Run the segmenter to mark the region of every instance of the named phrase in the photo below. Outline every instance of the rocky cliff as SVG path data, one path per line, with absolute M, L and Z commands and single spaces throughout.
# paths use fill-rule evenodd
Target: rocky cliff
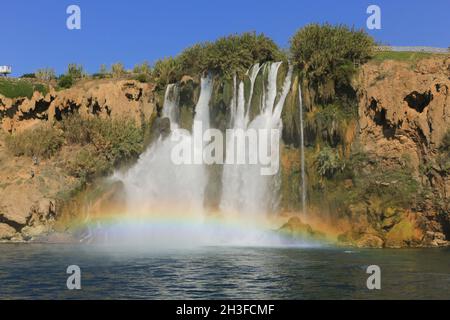
M 353 82 L 355 115 L 332 114 L 334 109 L 325 110 L 313 106 L 310 92 L 305 88 L 305 122 L 314 121 L 316 128 L 306 127 L 306 157 L 308 181 L 308 217 L 301 217 L 316 230 L 315 234 L 331 234 L 340 244 L 367 247 L 447 246 L 450 236 L 449 199 L 449 174 L 446 155 L 442 148 L 443 141 L 450 128 L 450 59 L 442 56 L 417 61 L 413 63 L 390 60 L 369 62 L 361 67 Z M 58 204 L 62 199 L 73 197 L 73 192 L 79 189 L 81 177 L 70 172 L 65 165 L 84 150 L 92 148 L 92 154 L 98 154 L 98 145 L 65 143 L 57 154 L 49 159 L 42 159 L 37 167 L 31 157 L 13 157 L 3 142 L 5 137 L 44 124 L 57 124 L 73 112 L 84 118 L 118 119 L 131 118 L 138 127 L 147 126 L 157 114 L 158 95 L 152 85 L 131 81 L 96 80 L 83 82 L 71 89 L 58 91 L 51 90 L 45 97 L 36 92 L 32 98 L 7 99 L 0 96 L 0 119 L 3 130 L 0 145 L 0 240 L 28 240 L 51 231 L 60 214 Z M 298 99 L 297 85 L 299 80 L 297 76 L 283 112 L 284 129 L 283 133 L 281 203 L 283 214 L 288 218 L 298 213 L 301 207 L 299 198 Z M 190 78 L 181 87 L 181 125 L 187 128 L 192 120 L 198 84 Z M 213 95 L 212 120 L 218 128 L 223 128 L 227 113 L 226 90 L 218 84 Z M 296 217 L 282 228 L 294 234 L 299 227 L 306 228 Z M 318 164 L 324 156 L 332 162 L 323 175 L 318 174 Z
M 388 60 L 383 62 L 369 63 L 363 66 L 358 78 L 359 117 L 358 121 L 359 129 L 358 142 L 365 152 L 380 160 L 383 168 L 393 168 L 406 166 L 411 177 L 420 183 L 423 190 L 429 190 L 428 194 L 402 213 L 403 217 L 397 217 L 397 223 L 392 223 L 393 219 L 388 215 L 380 218 L 378 222 L 385 226 L 381 237 L 387 246 L 424 245 L 436 245 L 445 244 L 445 237 L 449 241 L 450 211 L 450 178 L 448 168 L 439 163 L 440 151 L 444 138 L 450 129 L 450 58 L 442 57 L 420 60 L 415 63 Z M 396 185 L 393 177 L 391 181 L 383 182 Z
M 70 89 L 59 91 L 51 90 L 45 97 L 36 91 L 31 99 L 25 98 L 10 99 L 0 96 L 0 119 L 2 130 L 0 137 L 0 240 L 26 241 L 48 234 L 53 230 L 54 223 L 60 216 L 61 204 L 69 200 L 84 186 L 86 177 L 76 172 L 77 159 L 84 153 L 98 155 L 100 146 L 93 146 L 94 142 L 76 144 L 66 141 L 53 157 L 14 156 L 6 145 L 6 138 L 12 135 L 17 136 L 34 128 L 54 128 L 58 135 L 64 136 L 64 131 L 56 125 L 66 116 L 74 113 L 79 114 L 82 119 L 99 118 L 109 121 L 121 121 L 130 120 L 139 128 L 150 121 L 156 110 L 153 86 L 133 81 L 96 80 L 83 82 Z M 82 165 L 94 167 L 105 159 L 93 157 L 82 161 Z M 88 132 L 88 128 L 83 128 L 84 122 L 80 122 L 80 130 Z M 97 139 L 99 144 L 104 144 L 109 142 Z
M 306 121 L 313 133 L 307 131 L 307 155 L 308 190 L 310 206 L 308 221 L 334 234 L 341 244 L 363 247 L 395 247 L 444 246 L 449 244 L 450 236 L 450 181 L 448 144 L 446 140 L 450 134 L 450 58 L 442 55 L 416 61 L 372 61 L 362 66 L 353 80 L 356 114 L 347 116 L 332 106 L 318 107 L 306 102 Z M 283 205 L 291 211 L 290 205 L 298 201 L 298 190 L 299 152 L 295 142 L 283 150 L 283 198 L 288 201 Z M 311 220 L 311 212 L 318 218 Z M 285 136 L 294 136 L 290 131 Z M 305 95 L 310 94 L 306 88 Z M 326 222 L 328 226 L 319 225 Z

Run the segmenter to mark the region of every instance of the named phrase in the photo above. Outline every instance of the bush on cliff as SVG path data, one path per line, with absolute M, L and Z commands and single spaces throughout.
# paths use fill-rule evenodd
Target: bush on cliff
M 317 24 L 311 24 L 297 31 L 290 41 L 291 45 L 290 50 L 293 61 L 300 69 L 317 95 L 317 102 L 330 102 L 336 93 L 337 89 L 341 92 L 346 90 L 346 86 L 349 86 L 351 78 L 359 65 L 365 63 L 374 55 L 375 43 L 374 39 L 362 30 L 358 31 L 343 25 L 339 25 L 335 26 L 328 24 L 321 25 Z
M 139 127 L 131 120 L 115 120 L 96 118 L 85 119 L 75 114 L 64 119 L 60 124 L 65 140 L 69 144 L 80 145 L 84 147 L 85 151 L 81 153 L 73 160 L 69 163 L 69 171 L 76 176 L 89 179 L 96 175 L 101 175 L 110 171 L 115 167 L 123 163 L 137 158 L 144 149 L 144 143 L 143 130 Z
M 15 98 L 24 97 L 31 98 L 34 92 L 37 91 L 44 95 L 48 93 L 48 86 L 38 83 L 33 83 L 26 80 L 16 80 L 6 78 L 8 79 L 0 79 L 0 94 L 8 98 Z
M 71 88 L 74 83 L 74 80 L 72 76 L 68 75 L 63 75 L 59 77 L 58 82 L 58 88 L 65 89 Z
M 185 74 L 195 75 L 210 71 L 230 79 L 235 73 L 242 75 L 254 64 L 258 62 L 263 63 L 269 61 L 274 61 L 287 60 L 284 54 L 271 39 L 262 34 L 257 34 L 254 32 L 247 32 L 240 35 L 232 35 L 220 38 L 213 42 L 207 42 L 195 45 L 183 51 L 179 57 L 182 70 Z
M 438 155 L 437 156 L 437 161 L 439 166 L 442 173 L 447 176 L 450 175 L 450 129 L 449 129 L 444 136 L 440 146 Z
M 153 81 L 156 83 L 158 89 L 163 89 L 167 84 L 176 82 L 176 81 L 180 80 L 181 74 L 180 62 L 177 59 L 170 57 L 161 59 L 156 62 L 153 67 L 152 76 Z
M 283 61 L 288 60 L 286 56 L 271 39 L 262 34 L 257 34 L 254 32 L 248 32 L 238 35 L 232 35 L 220 38 L 213 42 L 205 42 L 194 45 L 184 50 L 181 54 L 174 58 L 170 57 L 157 61 L 153 67 L 152 78 L 157 84 L 158 88 L 162 88 L 166 85 L 180 80 L 183 75 L 197 76 L 209 71 L 217 75 L 230 79 L 236 72 L 240 77 L 255 63 L 263 63 L 269 61 Z
M 342 171 L 345 167 L 345 161 L 341 160 L 337 150 L 333 149 L 329 147 L 325 147 L 316 155 L 315 163 L 319 176 L 329 179 L 333 178 L 333 177 L 337 172 Z
M 54 128 L 45 126 L 41 126 L 34 129 L 30 129 L 25 131 L 7 136 L 5 141 L 8 149 L 11 152 L 16 156 L 35 156 L 45 158 L 49 158 L 55 154 L 61 147 L 63 145 L 64 139 L 60 131 Z

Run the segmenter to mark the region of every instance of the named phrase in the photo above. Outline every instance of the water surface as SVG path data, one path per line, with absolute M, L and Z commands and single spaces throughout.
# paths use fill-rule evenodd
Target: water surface
M 252 248 L 230 247 L 206 247 L 194 249 L 155 251 L 154 250 L 117 248 L 81 245 L 39 244 L 1 244 L 0 249 L 0 299 L 7 299 L 450 299 L 450 249 L 358 250 L 327 248 Z M 366 267 L 374 264 L 380 266 L 382 271 L 382 290 L 370 292 L 366 287 Z M 80 266 L 82 273 L 82 290 L 72 292 L 66 288 L 66 267 L 74 264 Z

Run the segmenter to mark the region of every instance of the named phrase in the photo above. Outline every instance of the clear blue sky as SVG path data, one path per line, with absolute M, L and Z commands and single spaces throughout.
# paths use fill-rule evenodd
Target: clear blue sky
M 247 31 L 263 32 L 283 47 L 287 47 L 291 36 L 300 27 L 312 22 L 342 23 L 365 28 L 367 16 L 366 11 L 369 4 L 378 4 L 382 10 L 382 29 L 370 32 L 378 41 L 393 45 L 420 45 L 446 47 L 450 46 L 450 0 L 417 1 L 397 0 L 275 0 L 271 1 L 261 0 L 145 0 L 111 1 L 101 0 L 41 0 L 37 1 L 21 0 L 0 0 L 0 35 L 2 43 L 0 50 L 0 65 L 12 65 L 16 76 L 44 67 L 52 67 L 59 73 L 64 72 L 68 63 L 82 63 L 88 72 L 97 72 L 101 63 L 109 65 L 120 60 L 128 68 L 132 68 L 134 64 L 147 60 L 151 63 L 159 58 L 176 54 L 186 47 L 199 41 L 212 40 L 220 36 Z M 82 30 L 71 30 L 66 29 L 66 9 L 71 3 L 81 6 Z

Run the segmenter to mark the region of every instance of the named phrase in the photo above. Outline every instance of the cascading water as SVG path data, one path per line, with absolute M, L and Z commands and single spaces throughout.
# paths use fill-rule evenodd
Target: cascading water
M 302 211 L 303 215 L 307 215 L 307 208 L 306 197 L 307 199 L 306 191 L 307 193 L 306 187 L 305 168 L 305 164 L 304 131 L 303 108 L 303 103 L 301 85 L 300 83 L 298 87 L 299 97 L 299 102 L 300 124 L 300 145 L 301 151 L 300 149 L 301 155 L 301 173 L 302 185 L 301 189 L 302 197 Z
M 211 95 L 212 80 L 209 76 L 201 79 L 201 94 L 195 109 L 196 113 L 192 133 L 184 130 L 178 130 L 178 109 L 179 91 L 177 85 L 169 85 L 166 90 L 162 116 L 170 119 L 172 131 L 168 137 L 161 136 L 143 153 L 134 167 L 124 174 L 117 173 L 113 178 L 123 182 L 127 211 L 123 218 L 132 220 L 132 226 L 128 229 L 130 223 L 116 223 L 114 232 L 118 242 L 137 243 L 148 243 L 154 241 L 156 245 L 162 244 L 179 246 L 188 241 L 193 244 L 200 242 L 200 230 L 204 219 L 203 208 L 205 189 L 208 179 L 206 168 L 202 165 L 176 165 L 172 158 L 172 151 L 176 144 L 184 143 L 193 147 L 192 154 L 196 155 L 203 146 L 195 144 L 194 134 L 204 134 L 200 131 L 209 127 L 209 103 Z
M 223 171 L 222 186 L 222 196 L 220 207 L 221 211 L 249 215 L 257 215 L 263 219 L 266 214 L 274 210 L 278 200 L 278 191 L 273 189 L 276 177 L 261 175 L 261 165 L 249 164 L 249 159 L 258 157 L 258 150 L 249 145 L 247 140 L 227 141 L 227 153 L 235 149 L 234 155 L 240 150 L 246 150 L 247 159 L 244 164 L 237 163 L 225 164 Z M 250 122 L 244 121 L 248 117 L 251 100 L 247 105 L 247 110 L 245 113 L 244 83 L 240 81 L 237 91 L 235 87 L 231 108 L 233 116 L 231 126 L 232 130 L 244 130 L 247 136 L 252 132 L 267 132 L 266 138 L 259 135 L 258 139 L 271 139 L 270 130 L 275 128 L 280 135 L 282 127 L 281 118 L 281 112 L 287 95 L 290 89 L 292 73 L 292 68 L 290 66 L 277 103 L 275 104 L 277 96 L 277 76 L 281 62 L 266 64 L 269 69 L 267 81 L 268 85 L 264 93 L 263 103 L 260 107 L 260 113 Z M 252 96 L 254 83 L 260 69 L 259 64 L 252 68 L 250 80 L 250 100 Z M 279 149 L 271 150 L 269 156 L 274 162 L 279 160 Z
M 165 136 L 162 134 L 141 156 L 136 165 L 125 173 L 116 173 L 113 178 L 122 182 L 126 201 L 126 213 L 121 217 L 127 222 L 131 216 L 134 223 L 128 230 L 128 223 L 117 223 L 114 232 L 118 242 L 154 244 L 158 246 L 171 245 L 178 247 L 185 245 L 225 244 L 242 245 L 267 245 L 280 244 L 280 238 L 271 232 L 267 233 L 267 219 L 278 207 L 280 178 L 278 166 L 272 174 L 262 174 L 265 165 L 274 163 L 279 164 L 279 143 L 282 127 L 281 114 L 287 96 L 290 90 L 293 69 L 290 65 L 281 89 L 277 88 L 277 80 L 281 62 L 254 65 L 247 73 L 250 85 L 248 98 L 246 100 L 244 80 L 238 82 L 235 76 L 233 95 L 230 107 L 231 118 L 228 130 L 241 131 L 245 134 L 257 133 L 257 142 L 253 145 L 244 139 L 229 139 L 227 131 L 225 142 L 226 161 L 222 168 L 221 184 L 222 191 L 218 215 L 205 211 L 205 191 L 211 178 L 208 176 L 209 168 L 202 162 L 205 150 L 204 133 L 210 126 L 209 105 L 212 93 L 212 77 L 202 78 L 200 96 L 196 106 L 194 120 L 191 132 L 179 129 L 179 87 L 173 83 L 166 88 L 162 117 L 170 120 L 171 133 Z M 189 145 L 194 161 L 189 164 L 176 164 L 173 160 L 173 149 L 181 144 Z M 254 87 L 259 76 L 261 78 L 262 92 L 258 93 L 260 98 L 258 102 L 254 101 Z M 238 160 L 229 162 L 228 154 L 237 154 L 239 149 L 246 154 L 241 164 Z M 259 151 L 260 147 L 265 142 L 269 149 L 263 154 Z

